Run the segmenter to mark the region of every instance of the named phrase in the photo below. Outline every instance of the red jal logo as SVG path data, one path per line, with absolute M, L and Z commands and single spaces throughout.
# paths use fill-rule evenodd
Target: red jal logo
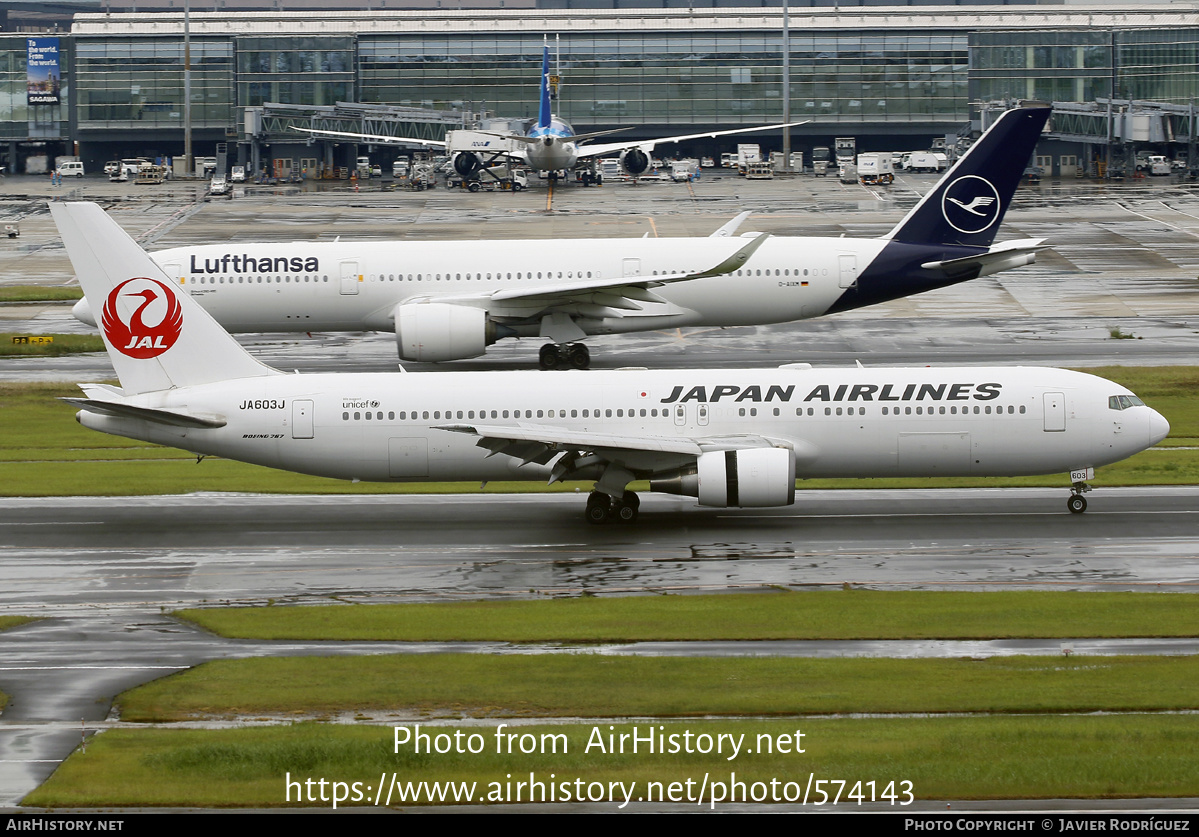
M 108 296 L 102 311 L 101 325 L 109 344 L 127 356 L 139 359 L 154 358 L 171 348 L 180 336 L 182 325 L 182 313 L 180 304 L 172 288 L 160 281 L 143 276 L 125 281 L 112 290 Z M 143 298 L 127 322 L 120 317 L 117 310 L 117 301 L 119 296 Z M 122 289 L 133 282 L 151 283 L 161 289 L 161 293 L 151 287 L 122 294 Z M 149 307 L 151 316 L 158 314 L 157 322 L 153 325 L 147 325 L 143 318 Z M 154 304 L 161 299 L 165 304 L 165 312 L 162 303 Z

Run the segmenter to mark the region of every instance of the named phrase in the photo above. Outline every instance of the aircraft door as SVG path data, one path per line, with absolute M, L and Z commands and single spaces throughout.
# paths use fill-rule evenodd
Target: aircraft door
M 162 265 L 162 269 L 173 282 L 179 282 L 186 291 L 190 291 L 185 281 L 186 276 L 182 271 L 182 265 L 175 263 Z
M 1043 394 L 1044 404 L 1044 432 L 1060 432 L 1065 430 L 1065 414 L 1064 393 L 1048 392 Z
M 697 418 L 699 426 L 707 426 L 709 419 L 709 405 L 701 403 L 697 405 Z
M 846 289 L 855 287 L 858 279 L 858 271 L 855 254 L 839 254 L 838 258 L 839 278 L 839 287 Z
M 680 404 L 675 406 L 674 417 L 674 424 L 677 426 L 684 426 L 686 422 L 686 410 L 684 405 Z
M 622 261 L 622 276 L 626 277 L 633 276 L 641 276 L 641 260 L 638 258 L 624 258 Z
M 340 293 L 343 295 L 358 295 L 361 276 L 359 272 L 358 262 L 354 261 L 343 261 L 341 264 L 341 276 Z
M 310 400 L 294 400 L 292 412 L 292 439 L 314 439 L 314 421 L 313 417 L 314 407 L 314 402 Z

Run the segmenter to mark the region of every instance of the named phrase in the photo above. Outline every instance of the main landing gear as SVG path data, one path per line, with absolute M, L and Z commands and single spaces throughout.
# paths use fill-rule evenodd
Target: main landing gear
M 632 523 L 636 521 L 639 511 L 639 499 L 635 492 L 625 491 L 622 497 L 617 500 L 602 492 L 594 491 L 588 497 L 585 512 L 586 519 L 590 524 L 600 525 L 615 521 L 622 523 Z
M 1091 486 L 1085 482 L 1080 482 L 1073 483 L 1071 495 L 1067 502 L 1067 507 L 1071 513 L 1080 514 L 1086 511 L 1087 507 L 1087 501 L 1083 495 L 1092 490 Z
M 558 344 L 548 343 L 541 347 L 539 355 L 540 369 L 547 370 L 562 368 L 588 369 L 590 364 L 590 353 L 585 344 L 579 343 Z

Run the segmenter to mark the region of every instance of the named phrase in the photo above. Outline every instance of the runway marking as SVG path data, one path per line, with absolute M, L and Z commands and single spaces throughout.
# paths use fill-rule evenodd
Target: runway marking
M 193 666 L 182 665 L 111 665 L 107 666 L 91 665 L 30 666 L 20 667 L 0 667 L 0 671 L 38 671 L 61 670 L 126 670 L 137 671 L 158 669 L 167 670 L 175 670 L 186 669 Z
M 1190 236 L 1199 238 L 1199 234 L 1193 232 L 1177 225 L 1145 214 L 1132 209 L 1117 201 L 1116 206 L 1130 213 L 1138 216 L 1154 223 L 1162 224 L 1175 230 Z
M 1037 512 L 922 512 L 900 513 L 844 513 L 820 515 L 810 514 L 784 515 L 770 515 L 762 514 L 746 515 L 724 514 L 717 517 L 735 519 L 802 519 L 823 520 L 833 518 L 949 517 L 957 516 L 977 518 L 981 516 L 994 517 L 1066 516 L 1057 511 L 1039 511 Z M 1088 513 L 1109 515 L 1120 514 L 1147 514 L 1168 515 L 1175 514 L 1188 515 L 1199 514 L 1199 510 L 1147 510 L 1143 511 L 1129 510 L 1113 510 Z

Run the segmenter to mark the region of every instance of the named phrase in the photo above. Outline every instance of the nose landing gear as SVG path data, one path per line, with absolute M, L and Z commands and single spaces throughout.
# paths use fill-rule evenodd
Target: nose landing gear
M 1073 482 L 1071 495 L 1067 502 L 1067 507 L 1071 513 L 1080 514 L 1086 511 L 1087 507 L 1087 500 L 1083 495 L 1092 490 L 1092 486 L 1083 481 Z

